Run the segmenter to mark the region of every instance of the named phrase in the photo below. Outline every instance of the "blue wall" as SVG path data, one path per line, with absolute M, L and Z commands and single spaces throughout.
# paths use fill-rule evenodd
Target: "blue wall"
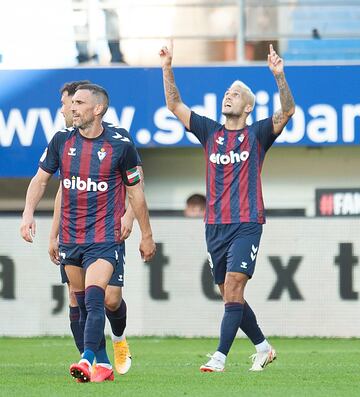
M 138 147 L 148 147 L 193 146 L 197 144 L 188 135 L 178 121 L 174 119 L 165 107 L 161 70 L 157 68 L 125 68 L 92 69 L 34 70 L 0 71 L 0 177 L 8 177 L 31 176 L 36 172 L 38 160 L 48 141 L 56 131 L 62 128 L 63 120 L 59 112 L 60 104 L 59 88 L 66 82 L 75 80 L 88 79 L 105 87 L 109 92 L 112 108 L 108 113 L 109 120 L 119 123 L 130 131 Z M 296 66 L 286 68 L 287 79 L 292 90 L 298 107 L 294 118 L 276 144 L 286 146 L 358 145 L 360 141 L 360 66 Z M 257 100 L 253 115 L 255 119 L 263 118 L 273 113 L 273 104 L 277 89 L 274 79 L 268 67 L 203 67 L 175 68 L 175 76 L 183 101 L 189 106 L 213 118 L 221 119 L 221 102 L 224 91 L 234 80 L 239 79 L 249 85 L 257 96 Z

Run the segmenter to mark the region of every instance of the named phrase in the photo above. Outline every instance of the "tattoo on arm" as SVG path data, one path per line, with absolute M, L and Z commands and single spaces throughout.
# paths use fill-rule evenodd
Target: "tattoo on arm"
M 168 67 L 163 69 L 163 75 L 164 87 L 166 102 L 169 109 L 171 109 L 176 103 L 180 103 L 181 102 L 181 98 L 178 90 L 175 84 L 174 74 L 172 68 Z
M 285 119 L 284 115 L 282 110 L 279 110 L 275 112 L 273 116 L 273 120 L 274 128 L 277 129 L 277 127 L 282 127 L 286 124 L 287 120 L 288 119 Z
M 281 74 L 275 76 L 279 91 L 280 96 L 281 108 L 282 111 L 285 115 L 289 113 L 295 106 L 294 100 L 292 94 L 286 81 L 285 76 L 282 72 Z

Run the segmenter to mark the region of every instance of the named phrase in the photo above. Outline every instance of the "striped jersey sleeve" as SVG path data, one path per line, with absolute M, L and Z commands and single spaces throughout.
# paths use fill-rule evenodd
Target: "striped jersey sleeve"
M 140 174 L 138 168 L 138 163 L 137 152 L 134 146 L 129 144 L 126 149 L 123 156 L 119 160 L 118 166 L 121 173 L 123 182 L 128 186 L 133 186 L 140 182 Z
M 272 145 L 276 139 L 279 135 L 274 133 L 272 117 L 269 117 L 269 118 L 255 122 L 253 125 L 254 131 L 257 138 L 261 146 L 264 150 L 266 152 Z
M 221 128 L 221 124 L 207 117 L 199 115 L 192 110 L 190 120 L 190 132 L 194 134 L 199 140 L 203 147 L 205 147 L 208 139 L 210 135 Z
M 43 170 L 48 173 L 53 174 L 57 171 L 60 165 L 59 158 L 60 145 L 64 139 L 63 139 L 67 134 L 63 131 L 58 131 L 53 137 L 42 155 L 39 161 L 39 167 Z

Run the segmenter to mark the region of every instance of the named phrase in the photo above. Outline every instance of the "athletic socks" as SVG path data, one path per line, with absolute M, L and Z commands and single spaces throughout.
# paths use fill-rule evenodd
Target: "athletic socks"
M 84 349 L 84 343 L 83 330 L 80 326 L 80 310 L 78 306 L 75 307 L 69 306 L 69 312 L 70 326 L 76 346 L 81 354 L 83 353 Z
M 101 365 L 105 364 L 110 366 L 111 367 L 110 361 L 107 354 L 106 349 L 106 345 L 101 342 L 101 345 L 103 344 L 103 347 L 101 346 L 99 348 L 95 355 L 96 361 L 97 364 Z M 105 338 L 103 335 L 103 339 L 105 343 L 105 339 Z
M 93 351 L 88 349 L 85 349 L 82 356 L 81 361 L 80 359 L 79 363 L 85 362 L 89 367 L 91 367 L 94 361 L 95 357 L 95 355 Z
M 271 346 L 266 339 L 260 343 L 255 345 L 256 350 L 258 353 L 261 352 L 265 352 L 265 353 L 270 351 L 271 350 Z
M 85 293 L 85 304 L 87 312 L 87 317 L 84 332 L 84 354 L 83 356 L 86 360 L 85 354 L 87 351 L 96 352 L 98 351 L 101 342 L 104 335 L 105 318 L 104 307 L 104 300 L 105 292 L 102 288 L 98 286 L 93 285 L 86 288 Z
M 217 351 L 220 352 L 226 356 L 230 349 L 242 320 L 243 314 L 244 305 L 236 302 L 230 302 L 225 305 L 225 310 L 221 325 L 220 334 L 220 342 Z
M 95 357 L 98 364 L 110 365 L 110 361 L 107 355 L 106 350 L 106 342 L 104 334 L 102 328 L 102 334 L 100 342 L 96 351 L 94 345 L 90 343 L 91 348 L 86 349 L 84 350 L 84 337 L 86 324 L 88 315 L 86 306 L 85 301 L 85 291 L 80 292 L 75 293 L 79 308 L 80 317 L 79 322 L 79 327 L 81 331 L 82 343 L 82 358 L 90 363 L 94 361 Z M 99 312 L 98 305 L 99 300 L 104 299 L 104 293 L 105 292 L 101 293 L 102 289 L 96 286 L 91 286 L 87 288 L 86 293 L 89 304 L 96 306 L 95 313 Z M 96 330 L 94 335 L 94 331 L 90 329 L 90 332 L 88 329 L 88 336 L 93 342 L 96 337 Z M 105 320 L 104 316 L 103 303 L 102 304 L 102 311 L 103 317 Z M 90 287 L 90 295 L 88 296 L 89 290 Z M 100 312 L 97 316 L 101 317 Z M 93 318 L 91 322 L 95 319 Z M 91 311 L 94 313 L 94 310 Z
M 103 364 L 110 365 L 111 368 L 110 360 L 109 359 L 106 350 L 106 339 L 104 333 L 103 334 L 98 350 L 95 355 L 96 361 L 98 365 Z
M 240 329 L 245 333 L 255 346 L 261 343 L 266 340 L 257 322 L 256 316 L 251 308 L 247 302 L 245 302 L 244 307 L 242 320 L 240 325 Z
M 112 338 L 115 342 L 123 340 L 124 338 L 123 336 L 126 325 L 127 313 L 127 307 L 125 302 L 122 298 L 122 301 L 118 309 L 114 311 L 109 311 L 111 310 L 106 309 L 106 315 L 110 323 L 112 331 Z

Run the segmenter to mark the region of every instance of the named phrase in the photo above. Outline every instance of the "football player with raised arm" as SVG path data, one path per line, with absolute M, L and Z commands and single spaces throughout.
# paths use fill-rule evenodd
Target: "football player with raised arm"
M 255 97 L 250 88 L 241 81 L 235 80 L 225 92 L 222 102 L 222 113 L 225 117 L 225 125 L 192 112 L 182 101 L 176 85 L 172 68 L 173 46 L 172 41 L 169 47 L 164 46 L 160 51 L 160 55 L 167 108 L 182 122 L 185 127 L 197 137 L 205 150 L 206 158 L 206 178 L 207 200 L 205 220 L 206 226 L 206 238 L 209 262 L 215 282 L 219 286 L 225 305 L 220 331 L 220 341 L 217 349 L 208 362 L 199 368 L 204 372 L 220 372 L 224 370 L 226 358 L 240 327 L 256 347 L 256 352 L 252 357 L 252 371 L 261 371 L 276 358 L 276 352 L 266 339 L 257 323 L 256 317 L 249 304 L 244 297 L 245 288 L 254 271 L 265 217 L 260 174 L 266 153 L 279 135 L 295 111 L 295 104 L 284 74 L 284 63 L 270 44 L 268 59 L 268 66 L 274 77 L 279 91 L 281 107 L 273 116 L 247 125 L 246 121 L 255 104 Z

